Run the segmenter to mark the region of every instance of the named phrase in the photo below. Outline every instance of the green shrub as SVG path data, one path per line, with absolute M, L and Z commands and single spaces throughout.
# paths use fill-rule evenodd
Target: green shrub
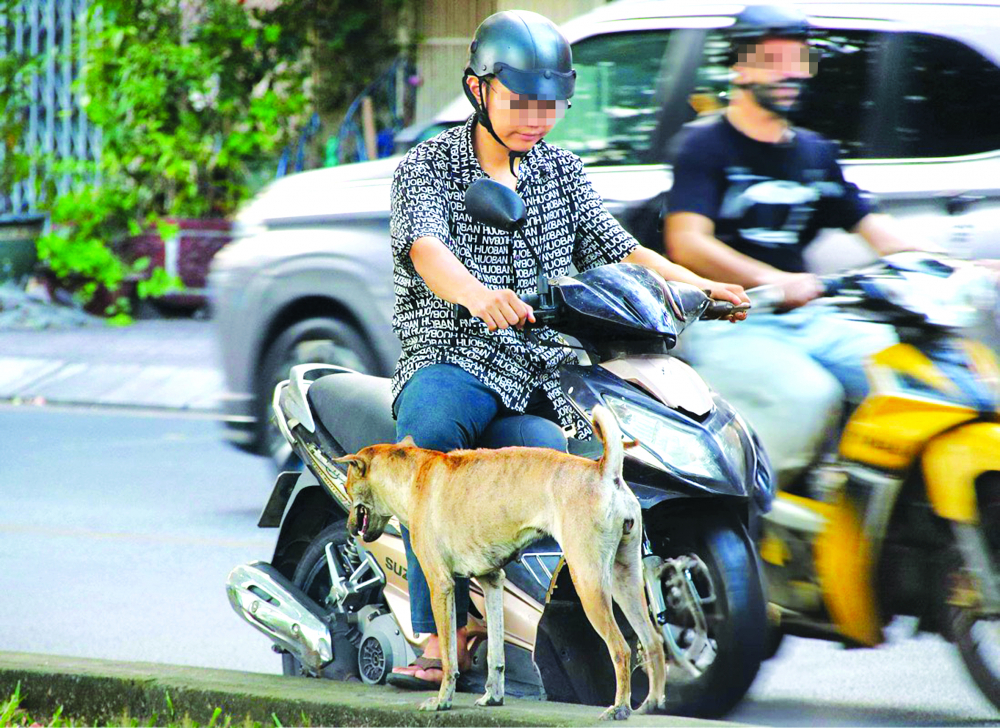
M 283 26 L 276 11 L 248 10 L 230 0 L 92 0 L 87 21 L 87 58 L 77 83 L 89 121 L 101 130 L 100 158 L 91 163 L 36 158 L 40 170 L 39 196 L 51 220 L 51 231 L 39 241 L 39 256 L 58 278 L 87 281 L 77 291 L 87 301 L 100 285 L 114 292 L 125 278 L 139 273 L 147 261 L 127 267 L 113 251 L 125 237 L 181 217 L 228 216 L 253 193 L 252 180 L 261 178 L 261 167 L 272 167 L 282 148 L 293 140 L 310 110 L 309 50 L 301 29 Z M 159 271 L 139 284 L 139 296 L 162 294 L 179 283 Z M 67 171 L 74 180 L 72 188 L 60 194 L 56 181 Z M 127 310 L 127 301 L 118 300 L 107 313 Z

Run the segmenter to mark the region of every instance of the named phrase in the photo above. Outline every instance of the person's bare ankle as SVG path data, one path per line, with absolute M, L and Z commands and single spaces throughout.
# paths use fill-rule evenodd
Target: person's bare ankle
M 432 634 L 428 639 L 423 652 L 422 655 L 430 659 L 435 658 L 440 658 L 441 655 L 440 650 L 440 645 L 438 637 L 436 634 Z

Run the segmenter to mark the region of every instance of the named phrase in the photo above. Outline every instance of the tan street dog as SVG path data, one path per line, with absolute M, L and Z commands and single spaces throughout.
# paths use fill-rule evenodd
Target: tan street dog
M 397 445 L 374 445 L 338 460 L 350 464 L 346 488 L 353 501 L 347 528 L 368 543 L 381 536 L 392 514 L 409 529 L 412 547 L 425 573 L 440 641 L 444 677 L 438 695 L 419 706 L 424 710 L 450 709 L 458 675 L 453 575 L 476 576 L 484 591 L 488 634 L 488 674 L 485 694 L 476 705 L 502 705 L 504 691 L 503 564 L 524 547 L 547 533 L 561 544 L 574 585 L 590 623 L 607 644 L 616 673 L 616 700 L 601 718 L 625 719 L 630 715 L 630 649 L 613 617 L 612 596 L 641 640 L 650 690 L 639 711 L 665 708 L 666 668 L 663 641 L 651 621 L 645 595 L 641 561 L 642 522 L 640 504 L 621 478 L 624 450 L 621 431 L 611 413 L 598 405 L 593 412 L 594 429 L 606 449 L 599 462 L 543 448 L 512 447 L 443 453 L 417 448 L 409 438 Z M 469 503 L 484 504 L 475 512 L 459 505 Z

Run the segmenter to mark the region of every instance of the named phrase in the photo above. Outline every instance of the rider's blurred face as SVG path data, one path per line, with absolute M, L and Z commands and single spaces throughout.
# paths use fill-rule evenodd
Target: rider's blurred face
M 734 66 L 736 84 L 758 84 L 771 86 L 770 96 L 776 104 L 790 108 L 795 104 L 801 92 L 800 83 L 813 77 L 817 71 L 817 62 L 815 53 L 803 42 L 798 40 L 774 38 L 746 47 L 740 54 Z
M 497 79 L 484 79 L 482 84 L 483 96 L 490 121 L 496 133 L 511 150 L 525 152 L 529 150 L 555 126 L 565 113 L 567 106 L 567 101 L 544 100 L 512 92 Z M 476 77 L 470 76 L 467 81 L 475 97 L 479 99 L 480 83 Z

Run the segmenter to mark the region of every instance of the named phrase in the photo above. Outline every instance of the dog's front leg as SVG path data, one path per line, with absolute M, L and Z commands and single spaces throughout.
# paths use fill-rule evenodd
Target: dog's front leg
M 458 666 L 456 633 L 457 627 L 454 592 L 454 578 L 450 573 L 442 572 L 433 575 L 425 571 L 430 593 L 431 604 L 437 629 L 441 655 L 443 677 L 438 695 L 425 701 L 419 708 L 423 711 L 450 710 L 459 673 Z
M 504 643 L 503 598 L 504 572 L 501 568 L 495 572 L 479 576 L 478 580 L 484 592 L 488 635 L 488 674 L 486 684 L 486 692 L 475 704 L 481 706 L 503 705 L 504 695 Z

